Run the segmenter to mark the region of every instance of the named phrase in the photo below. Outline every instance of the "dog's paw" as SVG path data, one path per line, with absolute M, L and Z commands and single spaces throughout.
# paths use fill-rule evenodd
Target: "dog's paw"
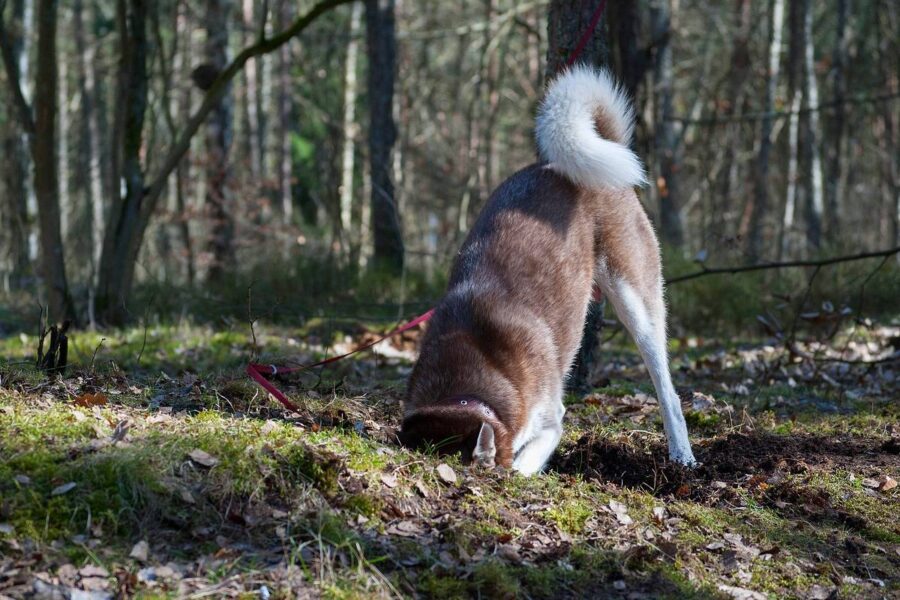
M 694 457 L 692 452 L 689 447 L 687 450 L 675 449 L 670 449 L 670 460 L 688 468 L 697 468 L 700 464 Z

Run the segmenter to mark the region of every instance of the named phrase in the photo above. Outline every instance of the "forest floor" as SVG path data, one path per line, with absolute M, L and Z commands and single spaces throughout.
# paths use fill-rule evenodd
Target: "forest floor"
M 279 380 L 303 412 L 289 415 L 257 389 L 242 373 L 246 360 L 260 352 L 263 362 L 306 361 L 372 336 L 359 324 L 339 343 L 321 347 L 327 336 L 312 323 L 301 330 L 257 326 L 254 336 L 238 324 L 218 330 L 187 324 L 103 333 L 77 332 L 71 336 L 68 374 L 51 380 L 31 367 L 37 339 L 21 334 L 0 342 L 0 598 L 215 597 L 305 597 L 566 598 L 879 598 L 900 596 L 900 370 L 896 361 L 867 365 L 831 362 L 841 352 L 854 361 L 876 361 L 900 347 L 900 328 L 883 327 L 836 337 L 827 347 L 798 346 L 817 360 L 792 359 L 774 342 L 690 339 L 673 342 L 673 367 L 700 466 L 690 471 L 668 463 L 652 387 L 633 349 L 618 339 L 604 347 L 599 389 L 585 397 L 567 397 L 566 437 L 543 475 L 528 478 L 507 472 L 470 469 L 455 459 L 408 451 L 394 443 L 401 400 L 415 344 L 415 334 L 319 373 Z

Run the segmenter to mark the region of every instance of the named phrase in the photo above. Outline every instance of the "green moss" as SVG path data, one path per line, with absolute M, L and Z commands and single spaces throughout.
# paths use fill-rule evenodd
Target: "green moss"
M 496 560 L 488 560 L 475 566 L 472 576 L 472 582 L 475 593 L 482 597 L 504 599 L 516 598 L 521 592 L 519 579 L 515 568 Z
M 587 521 L 594 512 L 588 503 L 579 499 L 567 500 L 555 503 L 558 505 L 544 511 L 544 516 L 555 523 L 559 528 L 568 533 L 573 534 L 581 533 L 584 529 Z
M 417 580 L 417 590 L 423 597 L 430 598 L 437 600 L 463 600 L 470 597 L 469 586 L 469 582 L 455 575 L 440 575 L 430 571 Z

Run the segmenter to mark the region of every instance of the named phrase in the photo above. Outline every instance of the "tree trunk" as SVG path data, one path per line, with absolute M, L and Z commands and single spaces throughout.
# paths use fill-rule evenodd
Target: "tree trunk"
M 803 55 L 804 50 L 802 0 L 791 0 L 789 8 L 788 95 L 790 99 L 788 129 L 788 156 L 786 193 L 778 247 L 778 258 L 791 255 L 794 239 L 794 223 L 799 187 L 799 150 L 800 114 L 802 99 L 802 88 L 801 83 Z
M 563 69 L 582 35 L 588 29 L 596 7 L 593 3 L 576 0 L 552 0 L 549 7 L 548 20 L 548 45 L 545 79 L 549 82 Z M 603 321 L 604 303 L 591 301 L 583 330 L 582 341 L 567 383 L 568 389 L 577 393 L 584 393 L 593 388 L 592 373 L 596 364 Z M 599 67 L 608 67 L 610 63 L 610 54 L 608 50 L 605 19 L 603 17 L 578 58 L 578 63 Z
M 768 65 L 766 73 L 766 83 L 764 105 L 764 116 L 761 124 L 759 152 L 757 156 L 755 180 L 754 199 L 750 217 L 748 254 L 751 262 L 759 261 L 762 249 L 763 229 L 763 218 L 769 211 L 769 168 L 771 151 L 773 143 L 772 132 L 774 121 L 773 115 L 780 68 L 781 47 L 784 11 L 784 0 L 770 0 L 769 5 L 768 32 Z
M 233 269 L 235 261 L 234 238 L 234 220 L 229 200 L 231 175 L 230 150 L 233 134 L 232 124 L 233 100 L 230 86 L 208 117 L 206 132 L 206 181 L 205 202 L 208 214 L 212 221 L 209 249 L 212 256 L 206 279 L 212 283 L 219 283 Z M 224 69 L 228 61 L 228 27 L 231 4 L 230 0 L 207 0 L 206 25 L 206 64 L 218 73 Z
M 125 195 L 115 194 L 105 232 L 96 299 L 97 316 L 100 321 L 110 324 L 122 324 L 128 316 L 126 300 L 133 281 L 135 266 L 145 229 L 141 213 L 141 205 L 144 198 L 144 177 L 141 169 L 140 154 L 144 118 L 147 105 L 148 78 L 146 61 L 147 57 L 146 0 L 119 0 L 117 7 L 120 57 L 117 89 L 119 94 L 121 113 L 117 118 L 113 139 L 116 146 L 113 150 L 112 186 L 115 191 L 120 177 L 124 181 Z
M 355 143 L 357 128 L 355 113 L 357 94 L 358 35 L 360 30 L 362 6 L 359 2 L 351 7 L 351 13 L 344 79 L 343 116 L 342 128 L 344 136 L 342 152 L 340 195 L 340 218 L 342 233 L 341 239 L 346 246 L 351 265 L 355 263 L 354 254 L 359 251 L 359 241 L 352 228 L 352 222 L 355 163 Z
M 803 13 L 803 32 L 804 50 L 803 73 L 803 111 L 801 115 L 801 124 L 804 135 L 802 150 L 804 158 L 805 211 L 807 244 L 815 251 L 821 247 L 821 233 L 824 208 L 821 157 L 818 141 L 820 135 L 819 114 L 818 109 L 819 103 L 818 88 L 814 67 L 814 43 L 812 27 L 813 21 L 813 9 L 811 0 L 801 0 Z
M 94 74 L 95 44 L 87 42 L 84 24 L 82 0 L 73 0 L 73 33 L 76 50 L 76 75 L 81 102 L 80 123 L 81 151 L 78 158 L 81 162 L 82 176 L 87 178 L 87 182 L 82 186 L 90 230 L 90 287 L 95 286 L 102 246 L 103 218 L 103 193 L 100 154 L 98 150 L 99 122 L 95 107 L 96 86 Z M 92 305 L 88 310 L 93 314 Z
M 0 171 L 2 179 L 2 221 L 0 225 L 3 231 L 3 262 L 0 267 L 3 272 L 3 288 L 8 290 L 20 287 L 29 267 L 28 244 L 28 214 L 27 201 L 28 157 L 27 138 L 11 118 L 5 124 L 0 134 L 3 138 L 0 142 L 3 158 L 0 162 Z M 20 80 L 19 67 L 24 53 L 25 5 L 24 0 L 13 0 L 11 12 L 12 19 L 6 30 L 14 66 L 17 72 L 13 79 Z M 15 114 L 16 109 L 10 95 L 6 110 L 8 114 Z
M 373 248 L 373 267 L 395 273 L 401 272 L 404 261 L 404 247 L 402 238 L 400 216 L 395 202 L 391 171 L 391 154 L 396 137 L 396 130 L 393 118 L 393 99 L 396 63 L 396 52 L 394 0 L 366 0 L 366 29 L 369 64 L 368 72 L 369 124 L 369 153 L 371 176 L 371 213 Z
M 176 181 L 175 186 L 176 217 L 186 265 L 185 274 L 188 284 L 194 285 L 196 277 L 195 256 L 190 228 L 189 201 L 191 184 L 191 172 L 190 149 L 184 159 L 180 160 L 175 172 Z M 173 69 L 176 77 L 185 77 L 189 69 L 192 49 L 191 38 L 191 29 L 188 19 L 188 10 L 183 4 L 179 4 L 175 17 L 175 34 L 180 42 L 173 58 Z M 173 110 L 180 123 L 190 119 L 192 86 L 183 86 L 179 94 L 173 100 Z
M 727 88 L 727 106 L 723 116 L 727 119 L 740 113 L 746 98 L 745 89 L 751 64 L 749 42 L 751 22 L 751 0 L 739 0 L 736 4 L 736 23 Z M 718 173 L 717 194 L 711 194 L 712 198 L 713 210 L 718 213 L 726 212 L 726 207 L 716 208 L 718 199 L 728 204 L 732 203 L 732 192 L 737 187 L 740 171 L 740 161 L 736 160 L 743 138 L 741 121 L 724 124 L 722 136 L 717 144 L 721 146 L 713 151 L 722 153 L 722 166 Z M 750 204 L 744 214 L 749 213 L 750 221 L 757 214 L 756 203 L 760 199 L 757 194 L 749 195 L 747 200 Z M 763 144 L 771 143 L 762 138 Z M 749 235 L 760 234 L 758 230 Z M 770 6 L 770 24 L 772 10 Z M 771 123 L 769 129 L 771 135 Z
M 54 0 L 39 1 L 37 16 L 38 42 L 35 94 L 35 131 L 32 141 L 32 157 L 34 165 L 34 186 L 38 206 L 42 275 L 47 294 L 49 317 L 53 321 L 75 318 L 75 309 L 70 295 L 65 271 L 64 252 L 60 223 L 59 187 L 56 155 L 57 65 L 56 46 L 57 6 Z
M 680 144 L 673 115 L 673 89 L 674 77 L 671 39 L 672 33 L 670 0 L 655 0 L 651 5 L 651 15 L 653 38 L 657 43 L 654 67 L 654 86 L 658 104 L 655 133 L 658 168 L 657 185 L 660 215 L 660 231 L 663 242 L 676 248 L 683 246 L 684 238 L 678 175 L 681 160 L 680 153 Z
M 845 100 L 847 93 L 846 71 L 848 60 L 848 38 L 847 33 L 850 10 L 850 0 L 837 0 L 837 20 L 835 46 L 832 55 L 832 76 L 834 109 L 832 114 L 830 139 L 826 146 L 829 150 L 829 163 L 826 190 L 826 232 L 829 242 L 834 243 L 840 238 L 841 209 L 843 192 L 844 172 L 843 156 L 845 148 L 846 114 Z
M 293 111 L 290 48 L 288 43 L 278 50 L 277 58 L 278 84 L 277 100 L 278 130 L 277 138 L 279 142 L 277 150 L 278 198 L 283 223 L 287 225 L 292 223 L 293 217 L 292 180 L 292 163 L 290 133 L 294 128 L 291 122 L 291 116 Z M 280 31 L 289 21 L 288 12 L 290 3 L 281 0 L 277 8 L 278 14 L 276 21 Z

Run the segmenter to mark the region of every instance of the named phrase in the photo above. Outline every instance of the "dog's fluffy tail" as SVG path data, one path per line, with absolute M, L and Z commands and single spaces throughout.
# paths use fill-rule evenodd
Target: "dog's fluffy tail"
M 607 71 L 599 71 L 583 66 L 576 66 L 562 73 L 550 84 L 539 110 L 536 123 L 536 138 L 541 157 L 553 168 L 579 185 L 589 188 L 623 188 L 646 184 L 644 169 L 639 159 L 630 148 L 634 117 L 629 100 Z

